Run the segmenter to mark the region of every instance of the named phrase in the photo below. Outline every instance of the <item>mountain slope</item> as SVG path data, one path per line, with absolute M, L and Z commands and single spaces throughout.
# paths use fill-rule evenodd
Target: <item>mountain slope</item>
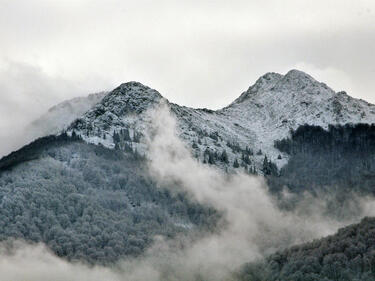
M 341 202 L 346 198 L 350 200 L 351 194 L 355 192 L 375 195 L 375 125 L 361 124 L 347 124 L 345 125 L 331 125 L 326 130 L 321 127 L 305 125 L 292 132 L 290 137 L 276 142 L 275 147 L 289 155 L 289 159 L 288 164 L 281 168 L 277 176 L 271 175 L 268 176 L 268 184 L 272 191 L 282 191 L 285 186 L 291 191 L 300 192 L 308 191 L 312 193 L 323 190 L 328 193 L 339 192 Z
M 75 119 L 79 117 L 96 104 L 108 93 L 106 92 L 101 92 L 99 93 L 91 94 L 86 97 L 80 97 L 67 100 L 50 108 L 48 111 L 37 119 L 28 124 L 23 128 L 15 128 L 15 130 L 11 132 L 7 132 L 0 136 L 0 142 L 3 146 L 0 146 L 0 157 L 4 156 L 10 152 L 16 150 L 38 138 L 53 134 L 58 134 L 69 126 Z
M 172 194 L 157 185 L 148 175 L 146 163 L 148 147 L 144 136 L 154 121 L 148 111 L 164 103 L 176 118 L 177 132 L 198 160 L 230 172 L 234 170 L 244 170 L 265 175 L 272 190 L 280 193 L 286 186 L 292 191 L 309 191 L 313 193 L 319 188 L 331 193 L 348 195 L 333 197 L 338 199 L 332 204 L 333 208 L 345 200 L 351 200 L 347 189 L 374 194 L 375 149 L 374 145 L 375 127 L 369 124 L 374 123 L 374 105 L 350 97 L 342 93 L 336 93 L 306 74 L 293 70 L 284 75 L 270 73 L 263 76 L 228 107 L 216 111 L 188 108 L 171 103 L 156 91 L 137 82 L 124 83 L 103 97 L 98 96 L 98 104 L 86 104 L 89 109 L 58 135 L 41 138 L 0 160 L 0 241 L 15 238 L 44 242 L 57 254 L 64 257 L 102 263 L 114 261 L 127 255 L 139 255 L 151 244 L 153 235 L 172 237 L 180 233 L 193 233 L 202 229 L 215 229 L 218 215 L 216 211 L 191 201 L 186 194 Z M 289 209 L 293 208 L 293 202 L 280 202 Z M 119 238 L 118 230 L 125 234 Z
M 277 280 L 281 281 L 292 280 L 298 281 L 313 280 L 322 280 L 326 281 L 335 280 L 363 280 L 368 281 L 375 280 L 375 218 L 365 218 L 358 224 L 349 226 L 341 229 L 334 235 L 301 245 L 294 246 L 284 251 L 273 254 L 264 263 L 254 264 L 250 264 L 246 266 L 238 279 L 244 281 L 268 281 Z
M 370 124 L 375 123 L 375 106 L 362 100 L 355 99 L 342 92 L 336 93 L 324 84 L 317 81 L 307 74 L 297 70 L 291 70 L 285 75 L 273 73 L 267 73 L 230 105 L 220 110 L 195 109 L 177 105 L 167 101 L 156 91 L 136 82 L 125 83 L 108 94 L 101 102 L 71 125 L 68 129 L 69 134 L 74 132 L 88 142 L 96 144 L 100 143 L 109 148 L 114 148 L 119 140 L 117 134 L 126 133 L 126 144 L 145 154 L 147 149 L 140 135 L 149 126 L 151 121 L 147 113 L 147 109 L 154 108 L 162 101 L 166 103 L 177 119 L 180 137 L 191 147 L 194 155 L 202 161 L 217 164 L 221 168 L 231 169 L 236 161 L 248 171 L 256 171 L 262 174 L 264 160 L 265 156 L 280 168 L 288 162 L 289 155 L 281 152 L 274 146 L 274 141 L 290 137 L 290 130 L 295 130 L 302 125 L 314 125 L 327 129 L 329 125 L 339 125 L 365 123 Z M 224 150 L 227 157 L 222 157 Z M 135 137 L 136 141 L 131 141 Z
M 86 97 L 79 97 L 68 100 L 58 104 L 49 109 L 47 113 L 44 114 L 39 118 L 31 123 L 29 129 L 33 134 L 35 138 L 42 137 L 47 135 L 56 134 L 60 132 L 68 126 L 77 118 L 81 116 L 95 105 L 101 101 L 109 92 L 98 92 L 100 93 L 91 94 Z
M 63 134 L 57 137 L 51 136 L 42 138 L 0 160 L 0 242 L 16 239 L 20 239 L 30 242 L 43 242 L 58 256 L 83 262 L 106 264 L 114 262 L 124 257 L 141 255 L 152 243 L 155 236 L 160 235 L 166 238 L 172 238 L 179 234 L 193 234 L 203 230 L 214 229 L 218 216 L 214 210 L 191 201 L 185 193 L 171 193 L 167 186 L 157 186 L 148 173 L 145 160 L 132 153 L 125 153 L 85 143 L 79 139 Z
M 326 129 L 329 125 L 366 123 L 370 124 L 375 122 L 375 106 L 364 101 L 352 98 L 343 92 L 336 93 L 324 84 L 318 82 L 310 76 L 298 70 L 292 70 L 283 76 L 272 74 L 267 74 L 263 76 L 246 92 L 241 95 L 241 97 L 228 107 L 220 111 L 227 116 L 236 119 L 238 124 L 244 127 L 250 127 L 256 136 L 256 141 L 261 148 L 264 147 L 266 151 L 271 151 L 275 140 L 287 137 L 290 129 L 295 130 L 300 126 L 305 124 L 319 126 Z

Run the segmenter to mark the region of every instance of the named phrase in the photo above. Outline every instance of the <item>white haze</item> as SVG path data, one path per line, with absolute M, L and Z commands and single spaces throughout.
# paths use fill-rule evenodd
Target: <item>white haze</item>
M 97 280 L 131 281 L 194 280 L 199 277 L 203 280 L 227 280 L 231 273 L 243 264 L 261 258 L 279 247 L 299 243 L 333 233 L 341 226 L 359 220 L 363 215 L 375 215 L 374 201 L 370 198 L 356 200 L 364 206 L 360 215 L 353 220 L 347 221 L 338 221 L 324 216 L 325 201 L 306 197 L 293 212 L 281 211 L 267 191 L 267 187 L 262 179 L 242 174 L 228 175 L 215 168 L 197 162 L 176 134 L 176 122 L 165 105 L 152 112 L 153 125 L 148 135 L 149 149 L 149 165 L 150 173 L 158 183 L 175 187 L 174 191 L 184 190 L 190 194 L 192 198 L 202 204 L 213 206 L 223 214 L 220 230 L 213 233 L 206 233 L 198 239 L 189 241 L 186 237 L 167 242 L 161 237 L 156 237 L 154 245 L 141 257 L 122 261 L 110 268 L 100 267 L 93 268 L 77 263 L 69 263 L 56 257 L 41 246 L 22 245 L 12 253 L 7 253 L 4 249 L 0 261 L 1 281 L 23 281 L 78 280 L 82 281 Z
M 44 113 L 51 106 L 69 98 L 114 88 L 124 82 L 136 80 L 157 89 L 171 101 L 183 105 L 197 107 L 220 108 L 229 104 L 266 72 L 274 71 L 284 73 L 293 68 L 298 68 L 337 90 L 346 90 L 349 95 L 375 102 L 373 77 L 375 72 L 375 31 L 375 0 L 270 0 L 266 1 L 246 0 L 225 1 L 221 0 L 181 1 L 167 0 L 63 0 L 0 0 L 0 147 L 18 140 L 10 134 Z

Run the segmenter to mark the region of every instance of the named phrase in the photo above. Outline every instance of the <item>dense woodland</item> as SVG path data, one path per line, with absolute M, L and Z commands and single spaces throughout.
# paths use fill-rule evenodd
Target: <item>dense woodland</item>
M 45 243 L 58 255 L 71 260 L 81 260 L 93 263 L 111 263 L 122 257 L 140 255 L 152 242 L 152 238 L 159 234 L 171 238 L 183 233 L 197 233 L 203 230 L 214 231 L 219 215 L 214 209 L 199 205 L 188 198 L 188 194 L 174 194 L 166 187 L 158 187 L 147 174 L 145 160 L 134 151 L 131 145 L 127 145 L 128 131 L 115 133 L 116 151 L 82 142 L 78 137 L 65 135 L 42 138 L 0 160 L 0 241 L 8 241 L 13 238 Z M 279 150 L 290 155 L 289 163 L 280 170 L 265 156 L 262 170 L 272 191 L 277 194 L 286 187 L 297 195 L 305 191 L 321 196 L 322 192 L 332 195 L 332 213 L 355 193 L 362 194 L 375 194 L 375 126 L 365 125 L 330 126 L 328 130 L 312 126 L 303 126 L 292 132 L 290 138 L 278 141 L 274 144 Z M 263 261 L 246 265 L 236 278 L 243 280 L 326 280 L 375 280 L 375 219 L 366 218 L 359 224 L 342 229 L 336 235 L 285 250 L 272 255 Z M 215 154 L 208 150 L 204 153 L 207 164 L 215 164 L 215 161 L 229 162 L 225 150 L 220 154 Z M 231 144 L 232 151 L 238 149 L 242 156 L 233 166 L 243 166 L 253 154 L 252 150 L 237 148 L 236 144 Z M 281 202 L 281 206 L 293 207 L 286 202 Z
M 302 245 L 294 246 L 289 249 L 273 254 L 265 260 L 257 263 L 247 264 L 235 278 L 241 281 L 356 281 L 371 281 L 375 280 L 375 218 L 364 218 L 360 224 L 348 226 L 339 230 L 337 234 L 308 243 Z
M 291 155 L 288 164 L 275 174 L 266 175 L 272 192 L 278 193 L 286 187 L 297 195 L 306 191 L 317 196 L 329 197 L 331 206 L 327 215 L 335 216 L 339 213 L 346 216 L 355 211 L 355 206 L 346 210 L 345 203 L 354 201 L 353 194 L 375 195 L 375 125 L 361 125 L 331 126 L 326 131 L 320 127 L 310 126 L 301 126 L 296 131 L 292 131 L 290 138 L 275 142 L 275 146 L 281 151 Z M 301 245 L 273 254 L 265 260 L 246 265 L 237 277 L 241 280 L 254 281 L 307 281 L 320 280 L 327 281 L 364 280 L 368 281 L 375 280 L 375 218 L 365 218 L 360 224 L 347 227 L 339 230 L 337 234 L 332 236 Z M 292 207 L 285 202 L 280 202 L 283 206 Z
M 212 209 L 193 203 L 186 194 L 172 194 L 167 188 L 159 187 L 147 176 L 144 160 L 133 153 L 122 153 L 99 146 L 86 144 L 75 137 L 71 138 L 65 135 L 58 137 L 48 137 L 40 139 L 5 158 L 0 161 L 0 241 L 7 241 L 12 238 L 45 243 L 59 256 L 74 260 L 80 260 L 92 263 L 110 263 L 122 257 L 140 255 L 151 243 L 154 235 L 163 235 L 171 238 L 180 233 L 191 233 L 214 228 L 219 215 Z
M 287 165 L 280 170 L 278 174 L 268 177 L 268 181 L 272 190 L 279 191 L 286 186 L 293 192 L 309 191 L 313 193 L 318 190 L 325 190 L 329 192 L 337 190 L 341 192 L 348 191 L 355 191 L 360 193 L 375 194 L 375 125 L 359 124 L 360 125 L 330 126 L 327 131 L 320 127 L 304 125 L 300 127 L 295 131 L 291 131 L 291 138 L 286 139 L 275 142 L 275 146 L 281 151 L 290 155 L 290 159 Z

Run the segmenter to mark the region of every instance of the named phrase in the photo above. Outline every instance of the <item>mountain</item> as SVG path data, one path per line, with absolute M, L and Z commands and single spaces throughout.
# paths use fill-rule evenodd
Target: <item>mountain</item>
M 177 105 L 168 101 L 158 92 L 138 82 L 126 82 L 108 93 L 102 93 L 86 98 L 69 101 L 56 107 L 32 125 L 41 129 L 39 135 L 49 134 L 0 159 L 0 241 L 16 238 L 36 242 L 43 242 L 58 255 L 73 260 L 83 260 L 92 263 L 110 263 L 126 256 L 141 256 L 157 235 L 172 238 L 181 235 L 199 236 L 202 231 L 216 232 L 221 213 L 211 207 L 198 204 L 185 192 L 170 192 L 167 186 L 159 186 L 150 175 L 147 167 L 148 145 L 143 137 L 154 121 L 149 112 L 163 103 L 176 119 L 178 135 L 198 161 L 234 175 L 240 171 L 264 176 L 275 199 L 283 210 L 293 210 L 299 194 L 308 191 L 315 197 L 331 194 L 330 217 L 350 216 L 343 203 L 352 200 L 352 194 L 374 194 L 375 178 L 375 106 L 364 101 L 352 98 L 343 92 L 336 92 L 301 71 L 292 70 L 285 74 L 267 73 L 231 104 L 221 110 L 197 109 Z M 285 189 L 297 196 L 283 197 Z
M 58 104 L 49 109 L 48 111 L 37 119 L 33 121 L 23 128 L 16 129 L 0 137 L 0 141 L 3 145 L 0 149 L 0 157 L 4 156 L 11 151 L 18 149 L 30 142 L 38 138 L 53 134 L 59 134 L 62 130 L 67 128 L 75 119 L 79 117 L 96 104 L 108 93 L 106 92 L 101 92 L 88 95 L 87 97 L 79 97 L 68 100 Z
M 375 218 L 365 218 L 358 224 L 352 225 L 341 229 L 334 235 L 310 242 L 305 244 L 294 246 L 292 248 L 273 254 L 264 262 L 249 264 L 243 268 L 238 280 L 259 281 L 314 280 L 364 280 L 368 281 L 375 280 Z
M 275 141 L 290 137 L 290 130 L 295 130 L 304 125 L 318 126 L 328 130 L 329 125 L 366 124 L 371 124 L 375 122 L 375 106 L 364 101 L 350 97 L 344 92 L 336 93 L 324 84 L 317 81 L 309 75 L 297 70 L 291 70 L 285 75 L 273 73 L 267 73 L 230 105 L 222 109 L 215 111 L 204 109 L 195 109 L 177 105 L 169 102 L 156 91 L 135 81 L 123 84 L 111 92 L 98 104 L 75 121 L 68 129 L 69 134 L 74 132 L 88 142 L 96 144 L 100 143 L 109 148 L 114 148 L 116 144 L 115 135 L 126 129 L 132 136 L 142 133 L 151 121 L 147 115 L 147 109 L 154 107 L 163 100 L 169 107 L 177 119 L 180 137 L 192 148 L 193 154 L 203 162 L 214 162 L 222 168 L 232 169 L 235 160 L 244 162 L 247 169 L 262 174 L 265 156 L 279 168 L 283 167 L 288 163 L 289 155 L 278 150 L 274 145 Z M 140 141 L 133 142 L 132 146 L 144 153 L 146 148 L 140 137 Z M 221 162 L 219 157 L 225 151 L 228 156 L 228 163 Z
M 109 92 L 100 92 L 98 93 L 91 94 L 86 97 L 79 97 L 68 100 L 58 104 L 50 108 L 47 113 L 44 114 L 36 120 L 33 121 L 28 128 L 33 133 L 35 138 L 36 138 L 52 134 L 57 134 L 71 124 L 74 120 L 78 118 L 102 100 Z
M 184 192 L 174 193 L 166 186 L 157 185 L 149 175 L 146 161 L 137 155 L 129 152 L 123 153 L 100 146 L 85 143 L 81 140 L 63 134 L 59 136 L 50 136 L 39 139 L 2 159 L 0 163 L 0 241 L 12 244 L 12 239 L 19 239 L 30 242 L 43 242 L 58 256 L 74 261 L 83 261 L 93 264 L 110 264 L 126 256 L 139 256 L 151 245 L 154 237 L 159 235 L 171 239 L 180 234 L 193 234 L 209 229 L 213 230 L 220 215 L 213 208 L 200 205 L 190 199 Z

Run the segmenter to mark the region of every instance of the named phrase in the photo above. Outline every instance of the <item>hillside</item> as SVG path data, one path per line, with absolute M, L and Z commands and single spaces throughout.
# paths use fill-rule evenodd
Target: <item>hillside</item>
M 158 92 L 137 82 L 131 82 L 123 84 L 111 92 L 99 103 L 72 124 L 68 130 L 68 134 L 74 132 L 88 142 L 96 144 L 100 143 L 109 148 L 114 148 L 118 140 L 117 135 L 124 131 L 137 141 L 133 141 L 126 136 L 125 142 L 145 154 L 146 148 L 141 137 L 145 129 L 149 126 L 151 121 L 148 116 L 147 110 L 155 107 L 162 101 L 167 104 L 175 116 L 179 126 L 179 135 L 192 150 L 194 155 L 203 162 L 215 163 L 220 167 L 232 170 L 235 160 L 248 171 L 263 174 L 263 164 L 265 156 L 279 168 L 283 167 L 288 161 L 289 155 L 274 148 L 274 141 L 290 137 L 290 130 L 295 130 L 302 125 L 310 125 L 319 126 L 326 129 L 331 125 L 357 124 L 361 123 L 372 124 L 375 120 L 375 106 L 364 101 L 352 98 L 344 92 L 336 93 L 326 85 L 317 81 L 307 74 L 297 70 L 292 70 L 285 74 L 267 73 L 230 105 L 220 110 L 214 111 L 206 109 L 194 109 L 170 103 Z M 224 150 L 227 157 L 221 161 Z
M 337 93 L 301 71 L 293 70 L 284 75 L 273 73 L 267 73 L 230 105 L 220 110 L 194 109 L 170 103 L 158 92 L 138 82 L 126 82 L 110 92 L 61 104 L 34 124 L 40 128 L 46 123 L 46 128 L 52 135 L 40 138 L 0 160 L 0 242 L 15 238 L 35 242 L 43 242 L 56 254 L 70 260 L 82 260 L 91 263 L 110 263 L 128 256 L 140 256 L 146 251 L 158 235 L 170 239 L 182 235 L 193 237 L 221 230 L 218 224 L 219 212 L 212 207 L 197 203 L 187 191 L 178 190 L 178 180 L 167 186 L 160 185 L 150 176 L 148 168 L 149 146 L 145 132 L 152 133 L 153 115 L 149 112 L 164 104 L 176 120 L 178 136 L 198 161 L 235 177 L 237 172 L 265 176 L 267 186 L 262 189 L 282 214 L 286 211 L 292 212 L 307 191 L 315 198 L 328 197 L 325 217 L 339 221 L 351 221 L 361 213 L 356 196 L 375 194 L 375 146 L 375 106 L 364 101 L 352 98 L 343 92 Z M 278 249 L 284 245 L 273 245 Z M 290 193 L 294 196 L 283 196 Z
M 100 93 L 91 94 L 86 97 L 79 97 L 68 100 L 58 104 L 52 107 L 44 114 L 36 120 L 33 121 L 27 129 L 33 134 L 34 138 L 42 137 L 48 135 L 57 134 L 67 127 L 73 121 L 81 116 L 102 100 L 104 96 L 108 94 L 108 92 L 98 92 Z
M 242 281 L 270 281 L 274 280 L 283 281 L 291 281 L 322 280 L 326 281 L 359 280 L 364 280 L 368 281 L 375 280 L 375 218 L 365 218 L 358 224 L 352 225 L 341 229 L 334 235 L 327 237 L 308 243 L 292 247 L 284 251 L 273 254 L 266 261 L 247 265 L 244 268 L 238 279 Z
M 14 128 L 14 130 L 0 134 L 0 142 L 3 146 L 0 146 L 0 157 L 6 156 L 10 152 L 18 149 L 38 138 L 54 134 L 58 134 L 69 126 L 71 122 L 72 122 L 94 106 L 96 104 L 108 93 L 106 92 L 98 92 L 100 93 L 91 94 L 85 97 L 78 97 L 64 101 L 52 107 L 45 113 L 35 120 L 31 120 L 31 122 L 19 128 Z
M 8 241 L 8 239 L 21 239 L 30 242 L 43 242 L 58 256 L 73 260 L 108 264 L 126 256 L 139 256 L 151 245 L 155 235 L 160 235 L 170 238 L 182 233 L 191 235 L 200 231 L 214 228 L 218 215 L 215 211 L 191 201 L 185 193 L 172 194 L 166 186 L 157 186 L 148 174 L 144 159 L 133 153 L 122 153 L 99 146 L 86 144 L 77 138 L 71 138 L 63 134 L 58 137 L 53 136 L 45 137 L 0 160 L 0 241 Z

